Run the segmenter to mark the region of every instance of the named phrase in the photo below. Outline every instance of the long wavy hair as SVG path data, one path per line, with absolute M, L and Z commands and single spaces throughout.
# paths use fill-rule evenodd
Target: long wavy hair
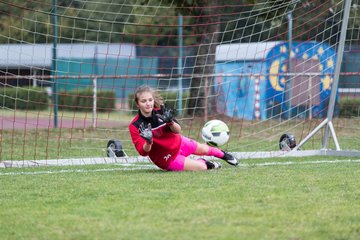
M 164 104 L 163 98 L 161 96 L 157 91 L 150 87 L 146 85 L 142 85 L 137 88 L 134 94 L 134 99 L 137 104 L 138 104 L 139 99 L 139 95 L 145 92 L 150 92 L 152 95 L 154 99 L 154 108 L 161 108 Z

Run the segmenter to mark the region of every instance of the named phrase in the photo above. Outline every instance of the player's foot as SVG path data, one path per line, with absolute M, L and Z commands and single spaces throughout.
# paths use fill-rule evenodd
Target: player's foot
M 205 160 L 205 162 L 207 166 L 208 169 L 217 169 L 221 168 L 221 164 L 219 162 L 213 161 L 209 161 Z
M 231 165 L 236 166 L 238 165 L 238 162 L 236 158 L 230 154 L 224 151 L 223 150 L 224 155 L 221 159 L 225 160 L 225 161 Z
M 218 162 L 214 162 L 216 161 L 212 162 L 214 165 L 214 169 L 218 169 L 222 167 L 222 165 Z

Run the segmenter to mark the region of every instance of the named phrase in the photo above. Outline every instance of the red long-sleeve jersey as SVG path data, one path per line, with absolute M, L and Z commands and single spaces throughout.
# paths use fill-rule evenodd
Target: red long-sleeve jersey
M 162 109 L 154 109 L 151 117 L 146 117 L 142 115 L 140 111 L 136 117 L 132 120 L 129 126 L 129 131 L 133 142 L 136 149 L 141 156 L 149 156 L 152 162 L 162 169 L 166 170 L 172 160 L 175 159 L 178 154 L 180 148 L 181 142 L 181 135 L 176 133 L 172 132 L 169 126 L 159 120 L 156 114 L 163 114 Z M 152 130 L 153 136 L 153 144 L 150 152 L 144 152 L 143 145 L 145 144 L 145 140 L 141 137 L 138 129 L 141 123 L 144 123 L 144 126 L 148 126 L 148 123 L 151 123 Z

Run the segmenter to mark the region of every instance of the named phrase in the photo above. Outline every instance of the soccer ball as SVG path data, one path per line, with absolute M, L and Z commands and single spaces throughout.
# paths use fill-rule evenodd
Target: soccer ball
M 203 139 L 208 145 L 217 147 L 223 145 L 228 142 L 229 138 L 229 129 L 228 127 L 223 121 L 219 120 L 211 120 L 206 123 L 202 129 L 202 137 Z

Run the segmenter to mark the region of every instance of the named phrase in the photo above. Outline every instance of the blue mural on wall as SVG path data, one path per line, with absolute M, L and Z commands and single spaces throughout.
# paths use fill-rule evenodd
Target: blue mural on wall
M 311 59 L 317 62 L 315 69 L 320 77 L 319 96 L 320 94 L 320 103 L 316 105 L 312 105 L 312 115 L 318 117 L 324 117 L 327 112 L 328 100 L 331 93 L 331 88 L 333 81 L 333 76 L 335 68 L 336 56 L 334 49 L 325 43 L 311 42 L 294 42 L 292 45 L 292 49 L 290 55 L 292 59 L 299 59 L 305 62 Z M 276 46 L 269 51 L 267 55 L 266 65 L 267 71 L 267 90 L 266 95 L 268 111 L 268 117 L 277 116 L 279 112 L 285 112 L 289 109 L 286 103 L 285 89 L 286 75 L 284 74 L 288 72 L 288 67 L 289 47 L 288 43 L 283 43 Z M 297 106 L 291 106 L 291 115 L 298 113 Z M 275 110 L 272 108 L 279 108 L 282 110 Z M 280 113 L 279 117 L 284 117 Z
M 216 64 L 216 73 L 228 74 L 231 76 L 222 76 L 220 75 L 216 77 L 215 86 L 215 94 L 218 96 L 217 101 L 217 111 L 228 116 L 236 117 L 249 120 L 254 119 L 256 95 L 255 79 L 259 80 L 259 86 L 260 91 L 257 96 L 260 98 L 260 102 L 265 102 L 265 97 L 266 83 L 264 78 L 266 67 L 264 62 L 233 62 L 229 63 L 220 63 Z M 263 119 L 266 117 L 265 110 L 265 104 L 260 104 L 259 111 L 260 113 L 259 117 Z
M 268 50 L 265 58 L 252 60 L 239 58 L 235 60 L 224 62 L 217 62 L 215 69 L 217 75 L 215 80 L 214 89 L 214 93 L 217 97 L 217 111 L 228 116 L 249 120 L 259 119 L 263 120 L 272 117 L 284 117 L 283 113 L 287 111 L 285 88 L 286 76 L 288 63 L 289 54 L 292 60 L 297 59 L 301 62 L 305 62 L 310 59 L 317 63 L 314 67 L 320 79 L 318 94 L 320 99 L 318 104 L 311 105 L 313 117 L 324 117 L 326 114 L 329 96 L 330 96 L 336 60 L 336 55 L 334 50 L 327 44 L 314 42 L 294 42 L 290 54 L 287 42 L 280 42 L 274 47 Z M 291 106 L 291 111 L 297 111 L 298 117 L 303 115 L 298 114 L 299 106 Z

